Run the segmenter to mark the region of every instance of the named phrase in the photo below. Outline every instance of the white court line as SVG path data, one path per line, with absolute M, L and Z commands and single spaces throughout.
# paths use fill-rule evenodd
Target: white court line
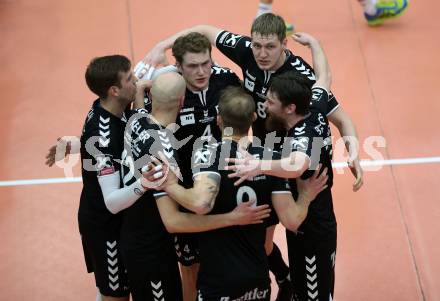
M 361 160 L 361 166 L 365 167 L 374 166 L 404 165 L 421 164 L 436 163 L 440 163 L 440 157 L 424 157 L 420 158 L 393 159 L 387 160 Z M 82 181 L 82 177 L 71 177 L 67 178 L 58 178 L 36 179 L 22 180 L 4 181 L 0 181 L 0 187 L 14 186 L 31 185 L 55 184 L 64 183 L 77 183 Z M 332 167 L 335 168 L 345 168 L 348 166 L 346 162 L 333 162 Z

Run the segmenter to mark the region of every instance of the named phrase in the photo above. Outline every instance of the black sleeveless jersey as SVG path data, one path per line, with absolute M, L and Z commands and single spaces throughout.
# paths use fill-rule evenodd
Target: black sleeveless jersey
M 186 90 L 184 104 L 177 118 L 176 123 L 180 126 L 175 134 L 177 140 L 182 141 L 189 140 L 178 149 L 178 154 L 180 161 L 180 166 L 184 181 L 184 186 L 188 187 L 192 187 L 191 167 L 191 158 L 194 149 L 198 149 L 204 144 L 211 142 L 217 142 L 221 140 L 221 133 L 216 121 L 218 110 L 218 104 L 221 93 L 227 86 L 240 86 L 240 81 L 238 76 L 229 69 L 217 66 L 213 66 L 211 70 L 211 74 L 208 88 L 202 91 L 196 91 Z
M 307 217 L 299 228 L 299 231 L 306 231 L 320 234 L 327 233 L 335 230 L 336 221 L 333 209 L 331 190 L 333 184 L 332 155 L 332 142 L 330 126 L 324 112 L 326 112 L 329 101 L 328 92 L 322 88 L 316 87 L 312 89 L 313 96 L 311 100 L 315 103 L 311 108 L 308 115 L 289 130 L 287 137 L 283 145 L 282 157 L 287 156 L 293 151 L 298 151 L 303 152 L 309 156 L 311 160 L 311 167 L 300 177 L 304 179 L 308 178 L 312 175 L 318 164 L 322 164 L 322 168 L 328 167 L 328 187 L 318 195 L 314 201 L 310 204 Z M 293 195 L 296 199 L 298 195 L 295 178 L 290 183 Z
M 131 206 L 124 210 L 121 231 L 121 245 L 124 250 L 134 256 L 156 262 L 166 254 L 171 254 L 165 250 L 173 250 L 173 247 L 171 235 L 167 232 L 160 215 L 155 199 L 165 194 L 164 192 L 148 190 Z M 170 131 L 153 122 L 145 110 L 140 110 L 129 119 L 127 125 L 127 129 L 124 135 L 124 141 L 125 147 L 122 155 L 123 181 L 124 185 L 129 186 L 141 176 L 141 168 L 148 163 L 151 162 L 150 155 L 158 157 L 158 152 L 161 151 L 173 165 L 177 165 L 176 158 L 176 152 L 172 146 L 174 142 L 172 135 Z
M 198 286 L 215 294 L 225 291 L 233 291 L 245 287 L 251 287 L 256 284 L 265 284 L 269 282 L 267 258 L 264 247 L 266 227 L 264 224 L 235 226 L 199 233 L 200 261 L 200 268 L 198 282 Z M 251 200 L 256 200 L 257 206 L 271 202 L 271 195 L 276 192 L 289 193 L 289 189 L 287 181 L 278 178 L 262 175 L 253 178 L 244 182 L 238 186 L 234 186 L 235 179 L 228 178 L 229 171 L 224 170 L 225 158 L 231 157 L 235 158 L 240 156 L 237 142 L 225 140 L 221 143 L 207 145 L 195 152 L 192 160 L 194 176 L 200 173 L 215 173 L 220 175 L 221 179 L 219 190 L 214 206 L 210 214 L 217 214 L 231 212 L 238 204 Z M 247 151 L 257 158 L 267 157 L 269 153 L 261 147 L 248 146 Z

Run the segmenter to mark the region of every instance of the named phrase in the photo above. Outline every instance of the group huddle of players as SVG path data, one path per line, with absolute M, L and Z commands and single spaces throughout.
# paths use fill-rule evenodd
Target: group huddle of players
M 336 225 L 331 192 L 333 177 L 331 165 L 332 147 L 329 120 L 336 125 L 342 136 L 357 137 L 355 128 L 330 91 L 331 76 L 325 56 L 318 41 L 308 34 L 299 33 L 292 36 L 295 41 L 311 48 L 314 68 L 286 48 L 286 29 L 282 18 L 271 13 L 255 18 L 249 37 L 205 25 L 197 26 L 183 31 L 157 44 L 133 73 L 130 61 L 123 56 L 117 55 L 94 58 L 86 70 L 86 84 L 98 97 L 87 116 L 81 138 L 81 151 L 83 184 L 78 217 L 87 270 L 94 273 L 101 300 L 128 300 L 130 294 L 134 300 L 271 300 L 269 269 L 273 272 L 280 288 L 276 300 L 333 300 L 336 245 Z M 243 81 L 229 69 L 214 65 L 211 56 L 212 44 L 242 69 Z M 278 248 L 272 241 L 275 227 L 280 221 L 285 226 L 290 268 L 285 264 Z M 363 182 L 356 146 L 346 143 L 352 158 L 350 165 L 356 179 L 353 189 L 358 190 Z M 164 63 L 165 51 L 171 47 L 176 65 L 156 77 L 154 67 Z M 142 77 L 155 77 L 153 81 L 144 81 Z

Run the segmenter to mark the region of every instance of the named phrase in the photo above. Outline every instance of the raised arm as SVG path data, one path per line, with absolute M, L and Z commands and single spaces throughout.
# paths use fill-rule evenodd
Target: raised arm
M 193 27 L 183 30 L 179 32 L 156 44 L 147 54 L 142 61 L 147 65 L 155 67 L 159 65 L 167 65 L 167 62 L 165 52 L 172 47 L 175 41 L 178 37 L 182 36 L 191 32 L 197 32 L 202 34 L 206 36 L 214 47 L 215 45 L 217 35 L 223 30 L 216 27 L 208 25 L 198 25 Z
M 355 124 L 348 114 L 343 110 L 342 106 L 339 105 L 336 110 L 327 116 L 329 121 L 337 127 L 340 134 L 344 141 L 347 150 L 349 154 L 348 164 L 351 171 L 355 178 L 355 182 L 353 184 L 353 191 L 357 191 L 363 186 L 363 171 L 360 165 L 359 150 L 359 140 Z M 318 86 L 330 91 L 331 83 L 331 71 L 325 54 L 318 40 L 306 33 L 296 33 L 291 37 L 297 42 L 311 48 L 314 68 L 316 77 L 316 81 L 315 86 Z
M 316 81 L 314 85 L 321 87 L 329 91 L 331 86 L 331 73 L 329 65 L 324 51 L 319 41 L 311 35 L 304 33 L 296 33 L 291 36 L 295 41 L 305 46 L 307 46 L 311 49 L 313 64 L 314 72 L 315 70 Z

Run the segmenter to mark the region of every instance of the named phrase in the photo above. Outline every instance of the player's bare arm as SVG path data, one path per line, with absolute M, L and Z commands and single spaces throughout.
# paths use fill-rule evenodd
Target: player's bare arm
M 205 214 L 211 211 L 216 197 L 217 196 L 220 183 L 220 175 L 213 173 L 202 173 L 195 176 L 193 188 L 187 189 L 183 187 L 176 181 L 164 183 L 164 189 L 170 197 L 186 208 L 198 214 Z M 169 173 L 167 177 L 167 182 L 171 176 L 171 178 L 175 176 Z
M 233 165 L 226 166 L 225 169 L 234 171 L 228 176 L 231 178 L 238 177 L 238 179 L 233 185 L 238 185 L 244 181 L 257 175 L 262 174 L 284 178 L 296 178 L 309 168 L 311 162 L 309 157 L 304 153 L 296 151 L 291 153 L 288 157 L 277 160 L 262 160 L 256 159 L 252 156 L 250 154 L 242 153 L 242 158 L 227 158 L 226 161 Z
M 230 226 L 262 223 L 265 218 L 269 217 L 270 210 L 267 204 L 255 207 L 252 207 L 253 203 L 249 202 L 246 202 L 236 207 L 233 211 L 224 214 L 204 215 L 199 215 L 191 213 L 179 211 L 178 203 L 168 196 L 163 196 L 157 199 L 157 205 L 163 222 L 166 228 L 169 233 L 181 233 L 202 232 Z
M 191 32 L 198 32 L 206 36 L 210 40 L 211 44 L 215 46 L 215 40 L 217 36 L 222 30 L 216 27 L 208 25 L 198 25 L 179 32 L 164 40 L 155 45 L 152 50 L 148 52 L 143 61 L 146 65 L 156 67 L 160 65 L 166 65 L 168 64 L 165 53 L 166 53 L 166 50 L 170 49 L 178 37 L 185 35 Z
M 316 38 L 309 34 L 305 33 L 296 33 L 292 35 L 293 40 L 301 44 L 310 48 L 312 54 L 313 66 L 315 73 L 316 77 L 316 81 L 314 85 L 325 89 L 329 91 L 331 84 L 331 73 L 327 58 L 323 49 L 320 43 Z
M 353 191 L 359 190 L 363 184 L 363 172 L 360 165 L 359 152 L 359 141 L 357 131 L 353 121 L 340 105 L 334 112 L 327 116 L 329 121 L 335 125 L 343 138 L 347 150 L 349 154 L 348 164 L 352 173 L 355 177 L 355 181 L 353 185 Z M 297 33 L 291 36 L 297 42 L 303 45 L 310 47 L 312 54 L 313 64 L 315 72 L 317 78 L 314 86 L 318 86 L 330 91 L 331 83 L 331 71 L 325 53 L 318 40 L 309 34 L 303 33 Z
M 56 144 L 49 148 L 48 153 L 46 156 L 46 160 L 45 164 L 50 167 L 59 161 L 63 160 L 71 154 L 76 154 L 80 152 L 80 147 L 81 145 L 79 137 L 67 136 L 62 137 L 58 138 Z
M 310 178 L 306 180 L 296 179 L 299 194 L 296 203 L 291 193 L 272 193 L 272 202 L 275 210 L 282 224 L 288 229 L 292 231 L 296 231 L 306 217 L 308 212 L 308 208 L 310 204 L 323 189 L 327 188 L 327 183 L 328 177 L 327 172 L 327 168 L 324 169 L 321 174 L 319 173 L 320 169 L 319 167 Z

